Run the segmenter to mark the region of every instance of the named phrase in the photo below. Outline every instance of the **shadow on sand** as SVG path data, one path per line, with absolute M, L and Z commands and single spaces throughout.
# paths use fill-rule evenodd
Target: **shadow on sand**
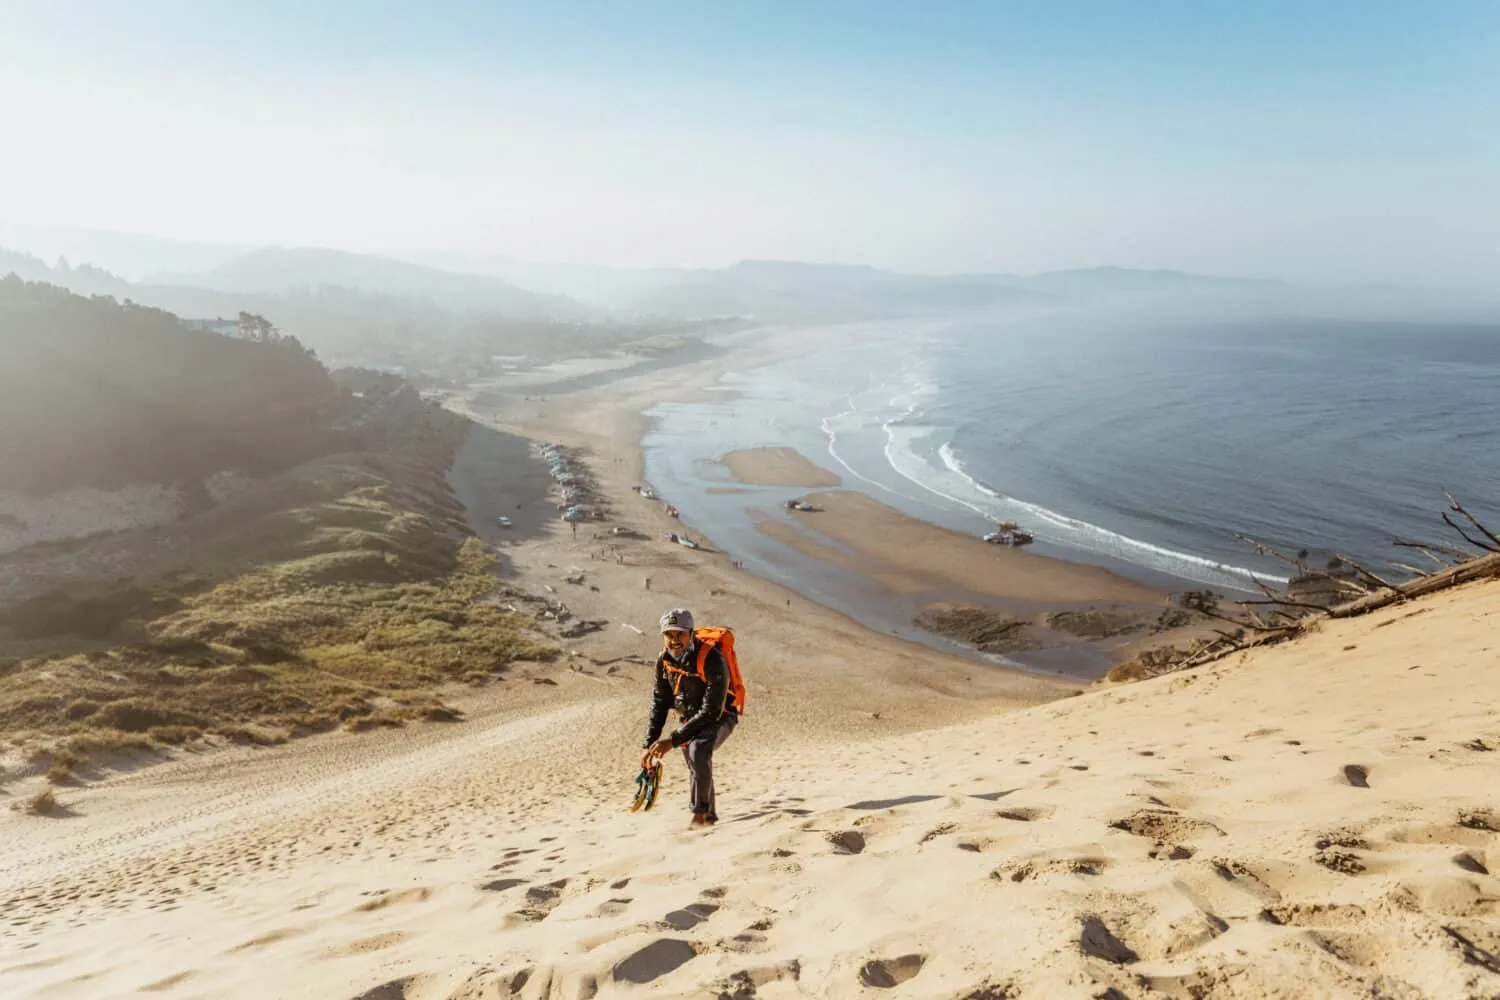
M 552 481 L 547 463 L 533 451 L 528 439 L 475 423 L 457 453 L 447 479 L 465 510 L 468 525 L 481 540 L 491 545 L 532 540 L 543 537 L 560 515 L 550 495 Z M 510 526 L 504 527 L 496 520 L 500 517 L 509 518 Z

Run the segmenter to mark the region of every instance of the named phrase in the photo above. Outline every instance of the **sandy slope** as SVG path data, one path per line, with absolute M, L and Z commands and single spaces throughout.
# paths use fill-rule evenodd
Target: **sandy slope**
M 1500 997 L 1500 861 L 1500 715 L 1493 692 L 1500 651 L 1500 583 L 1477 584 L 1324 628 L 1299 642 L 1138 685 L 1087 691 L 993 670 L 873 634 L 738 570 L 721 554 L 572 534 L 553 520 L 542 533 L 504 546 L 506 574 L 530 589 L 550 586 L 582 617 L 608 617 L 608 629 L 566 646 L 578 654 L 469 696 L 467 721 L 193 757 L 63 792 L 72 815 L 50 820 L 0 812 L 0 996 L 274 998 L 458 1000 L 632 996 L 1033 998 Z M 721 825 L 705 834 L 687 833 L 682 765 L 672 758 L 661 805 L 643 816 L 626 812 L 645 708 L 647 668 L 627 659 L 652 653 L 651 621 L 675 602 L 739 627 L 750 686 L 750 715 L 720 755 Z M 630 402 L 659 397 L 671 377 L 660 373 L 597 396 L 520 404 L 501 423 L 589 446 L 625 522 L 653 536 L 672 522 L 625 487 L 639 472 Z M 585 585 L 561 583 L 572 565 L 586 570 Z
M 470 723 L 379 738 L 350 737 L 138 773 L 82 797 L 83 817 L 53 821 L 7 819 L 5 865 L 7 892 L 3 996 L 107 997 L 150 986 L 163 995 L 229 997 L 759 996 L 1062 997 L 1202 997 L 1493 997 L 1500 987 L 1500 849 L 1500 713 L 1486 692 L 1497 668 L 1500 585 L 1488 582 L 1332 626 L 1300 642 L 1197 671 L 937 730 L 808 746 L 784 725 L 726 744 L 722 772 L 725 822 L 704 836 L 682 830 L 682 768 L 673 760 L 663 803 L 650 814 L 630 815 L 614 749 L 638 724 L 638 700 L 580 675 Z

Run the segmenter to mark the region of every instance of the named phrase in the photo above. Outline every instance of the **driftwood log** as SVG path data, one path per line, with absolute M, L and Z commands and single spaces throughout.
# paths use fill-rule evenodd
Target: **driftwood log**
M 1441 519 L 1474 549 L 1397 539 L 1392 544 L 1421 551 L 1442 568 L 1428 572 L 1414 571 L 1413 578 L 1397 584 L 1340 554 L 1333 557 L 1326 572 L 1309 567 L 1306 550 L 1292 557 L 1248 536 L 1236 535 L 1259 552 L 1297 567 L 1299 581 L 1329 583 L 1335 595 L 1347 598 L 1324 604 L 1276 593 L 1259 579 L 1255 581 L 1265 598 L 1234 602 L 1244 610 L 1243 617 L 1225 613 L 1219 606 L 1219 595 L 1208 591 L 1193 591 L 1179 596 L 1183 606 L 1213 619 L 1237 626 L 1235 633 L 1213 628 L 1216 638 L 1200 640 L 1186 650 L 1151 650 L 1136 661 L 1136 675 L 1154 676 L 1204 665 L 1236 652 L 1285 641 L 1303 633 L 1318 620 L 1350 618 L 1462 584 L 1488 578 L 1500 578 L 1500 537 L 1474 517 L 1447 489 L 1442 490 L 1450 506 Z M 1254 609 L 1268 609 L 1269 621 Z M 1450 511 L 1466 522 L 1462 525 L 1449 516 Z

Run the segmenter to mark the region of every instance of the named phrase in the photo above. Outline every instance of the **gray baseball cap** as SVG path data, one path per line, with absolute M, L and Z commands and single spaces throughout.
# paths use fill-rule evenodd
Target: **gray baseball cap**
M 660 617 L 660 630 L 664 633 L 669 631 L 680 630 L 691 632 L 694 628 L 694 619 L 690 610 L 682 608 L 673 608 Z

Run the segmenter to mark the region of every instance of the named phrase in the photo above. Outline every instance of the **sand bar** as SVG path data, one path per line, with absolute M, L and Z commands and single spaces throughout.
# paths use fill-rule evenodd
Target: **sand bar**
M 751 485 L 811 488 L 830 488 L 842 485 L 840 477 L 812 462 L 793 447 L 764 447 L 730 452 L 721 459 L 738 481 Z
M 796 514 L 797 527 L 765 519 L 758 523 L 760 530 L 809 555 L 834 561 L 878 580 L 898 594 L 959 589 L 996 598 L 1045 604 L 1114 602 L 1161 606 L 1168 595 L 1100 568 L 1032 554 L 1026 550 L 984 543 L 978 536 L 970 536 L 913 518 L 862 493 L 832 490 L 807 498 L 822 511 Z

